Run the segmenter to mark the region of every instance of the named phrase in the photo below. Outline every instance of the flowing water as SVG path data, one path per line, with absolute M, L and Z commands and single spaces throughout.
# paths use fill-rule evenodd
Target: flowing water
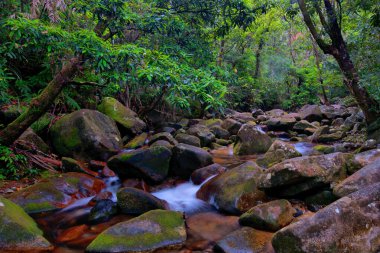
M 196 198 L 196 194 L 202 185 L 195 185 L 190 181 L 171 186 L 167 186 L 156 191 L 152 192 L 153 195 L 167 202 L 170 209 L 185 212 L 188 218 L 187 222 L 189 226 L 187 247 L 193 247 L 190 245 L 198 245 L 202 240 L 197 239 L 200 235 L 204 238 L 208 238 L 213 241 L 224 236 L 238 227 L 238 217 L 220 214 L 208 203 Z M 48 239 L 56 245 L 54 253 L 76 253 L 83 252 L 87 245 L 100 233 L 109 227 L 117 223 L 131 219 L 133 216 L 122 215 L 118 215 L 107 222 L 95 225 L 87 224 L 88 216 L 92 207 L 89 203 L 94 196 L 86 198 L 80 199 L 69 206 L 59 211 L 36 219 L 43 230 Z M 232 168 L 250 160 L 255 160 L 260 156 L 255 155 L 245 156 L 234 156 L 232 146 L 211 151 L 215 163 L 218 163 L 228 168 Z M 117 201 L 116 196 L 116 192 L 122 185 L 118 177 L 112 177 L 104 180 L 106 184 L 104 191 L 112 192 L 112 200 Z M 313 150 L 313 144 L 305 142 L 293 143 L 294 147 L 303 155 L 309 155 Z

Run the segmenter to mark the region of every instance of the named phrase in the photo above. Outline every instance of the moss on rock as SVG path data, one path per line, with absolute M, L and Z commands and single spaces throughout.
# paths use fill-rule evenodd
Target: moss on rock
M 87 252 L 137 252 L 141 253 L 146 252 L 152 252 L 158 249 L 177 249 L 182 246 L 186 239 L 186 232 L 183 214 L 179 212 L 160 210 L 153 210 L 131 220 L 119 223 L 109 228 L 100 234 L 86 249 Z

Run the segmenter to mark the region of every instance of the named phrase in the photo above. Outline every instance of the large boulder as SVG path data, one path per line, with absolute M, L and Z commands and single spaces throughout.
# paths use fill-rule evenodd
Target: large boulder
M 169 142 L 172 145 L 177 145 L 178 143 L 178 142 L 170 133 L 166 132 L 162 132 L 154 135 L 149 138 L 149 145 L 151 145 L 156 142 L 162 140 Z
M 356 154 L 353 159 L 353 167 L 359 169 L 364 167 L 372 163 L 378 159 L 380 158 L 380 149 L 372 149 L 374 150 L 370 150 Z
M 16 143 L 27 149 L 36 149 L 45 153 L 49 153 L 50 149 L 48 145 L 43 141 L 41 137 L 40 137 L 34 132 L 32 128 L 28 128 L 17 140 Z
M 287 113 L 281 109 L 272 109 L 272 110 L 265 112 L 265 114 L 271 117 L 280 117 L 286 115 Z
M 195 185 L 199 185 L 201 184 L 209 178 L 213 176 L 218 175 L 225 172 L 226 170 L 227 169 L 219 164 L 215 163 L 208 166 L 195 170 L 191 175 L 191 180 Z
M 173 148 L 173 155 L 171 161 L 171 172 L 175 175 L 184 178 L 189 178 L 193 171 L 200 168 L 204 167 L 213 163 L 212 160 L 212 156 L 206 151 L 200 148 L 186 144 L 180 143 Z
M 255 163 L 250 161 L 217 176 L 213 178 L 204 184 L 197 193 L 197 197 L 211 204 L 221 211 L 233 214 L 240 214 L 246 211 L 265 200 L 265 194 L 261 191 L 257 189 L 257 184 L 259 179 L 262 174 L 262 169 Z
M 302 107 L 298 113 L 299 113 L 302 120 L 306 120 L 310 122 L 316 121 L 320 121 L 324 118 L 323 117 L 320 107 L 317 105 L 306 105 Z
M 162 146 L 155 146 L 145 149 L 140 149 L 121 153 L 110 158 L 107 163 L 108 167 L 117 173 L 120 177 L 125 178 L 142 178 L 150 182 L 157 183 L 163 181 L 167 176 L 169 171 L 170 161 L 172 154 L 171 150 L 166 147 Z
M 163 201 L 157 198 L 151 194 L 141 190 L 134 188 L 130 187 L 120 188 L 117 194 L 117 204 L 121 212 L 125 214 L 138 215 L 142 214 L 151 210 L 160 209 L 165 209 L 165 205 Z
M 273 238 L 272 243 L 276 253 L 311 253 L 322 253 L 326 252 L 335 253 L 355 253 L 359 252 L 376 253 L 380 251 L 380 212 L 379 208 L 380 196 L 380 182 L 346 196 L 340 199 L 319 211 L 312 217 L 303 219 L 284 228 L 277 232 Z
M 302 156 L 302 154 L 298 152 L 294 146 L 289 143 L 280 140 L 276 140 L 271 146 L 269 149 L 262 158 L 258 158 L 257 160 L 257 164 L 264 167 L 269 167 L 275 164 L 291 158 Z
M 380 159 L 377 160 L 361 169 L 334 187 L 334 194 L 340 197 L 342 197 L 352 193 L 373 184 L 380 182 Z
M 189 134 L 195 136 L 199 138 L 201 142 L 201 146 L 204 147 L 208 146 L 213 142 L 215 141 L 215 135 L 211 132 L 209 128 L 204 125 L 198 124 L 191 127 L 187 130 L 187 134 Z
M 262 123 L 265 124 L 267 126 L 268 130 L 275 131 L 287 131 L 293 128 L 297 121 L 294 117 L 290 117 L 286 115 L 287 116 L 284 116 L 276 118 L 271 118 L 264 122 Z
M 182 213 L 178 212 L 161 210 L 153 210 L 128 221 L 121 222 L 105 230 L 87 247 L 86 252 L 130 252 L 149 253 L 161 249 L 166 249 L 175 250 L 181 248 L 186 239 L 186 231 L 185 224 Z
M 215 135 L 216 138 L 228 140 L 230 136 L 230 135 L 229 131 L 225 129 L 220 126 L 214 126 L 210 128 L 211 132 Z
M 77 173 L 67 173 L 60 175 L 55 175 L 47 179 L 43 179 L 39 182 L 29 187 L 23 189 L 10 195 L 9 199 L 21 206 L 29 214 L 39 213 L 58 210 L 65 207 L 79 199 L 96 195 L 98 193 L 105 188 L 104 182 L 100 180 L 85 174 Z
M 313 142 L 324 143 L 328 143 L 338 141 L 345 137 L 346 136 L 345 132 L 335 129 L 331 128 L 328 126 L 322 126 L 317 129 L 311 137 L 311 138 Z
M 176 135 L 175 138 L 179 143 L 182 143 L 198 147 L 201 147 L 201 142 L 199 138 L 195 136 L 183 133 L 180 133 Z
M 239 155 L 248 155 L 261 153 L 265 153 L 271 147 L 272 141 L 270 137 L 258 127 L 252 124 L 244 124 L 240 129 L 238 133 L 238 140 L 234 146 L 234 154 Z
M 333 153 L 333 154 L 314 156 L 298 157 L 286 160 L 267 169 L 263 175 L 259 183 L 259 188 L 266 191 L 268 194 L 283 197 L 295 196 L 330 184 L 335 183 L 345 178 L 347 174 L 347 168 L 351 155 L 342 153 Z
M 214 247 L 214 252 L 221 253 L 269 253 L 274 251 L 271 245 L 271 240 L 273 236 L 273 233 L 262 231 L 257 230 L 249 227 L 243 227 L 231 233 L 222 239 L 216 242 L 216 244 Z
M 314 125 L 305 120 L 301 120 L 294 125 L 293 130 L 299 133 L 312 134 L 317 130 L 317 127 Z
M 276 200 L 266 203 L 258 205 L 252 208 L 247 212 L 242 215 L 239 219 L 239 223 L 243 226 L 249 226 L 257 229 L 271 231 L 276 231 L 282 228 L 291 223 L 295 210 L 290 203 L 290 202 L 284 199 Z
M 239 130 L 242 125 L 240 122 L 231 118 L 228 118 L 224 120 L 221 126 L 223 128 L 227 130 L 231 135 L 235 135 L 237 134 Z
M 101 112 L 108 116 L 118 123 L 125 132 L 129 134 L 137 134 L 142 132 L 146 127 L 146 123 L 137 117 L 137 114 L 125 106 L 115 99 L 110 97 L 105 97 L 107 98 L 103 98 L 102 103 L 96 108 Z
M 52 144 L 59 155 L 69 157 L 73 157 L 79 160 L 106 160 L 120 149 L 122 142 L 119 131 L 116 126 L 115 122 L 105 115 L 97 111 L 85 109 L 80 110 L 64 116 L 55 123 L 50 129 L 50 133 Z
M 125 145 L 124 146 L 125 149 L 136 149 L 142 147 L 146 144 L 148 136 L 148 134 L 146 133 L 142 133 L 136 136 L 132 139 Z
M 11 201 L 0 196 L 0 252 L 32 252 L 49 251 L 53 250 L 53 246 L 43 237 L 43 232 L 40 230 L 35 222 L 22 208 Z

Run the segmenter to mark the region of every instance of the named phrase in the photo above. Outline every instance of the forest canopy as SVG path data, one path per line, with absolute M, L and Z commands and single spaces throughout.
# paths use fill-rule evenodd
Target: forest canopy
M 266 109 L 275 108 L 294 109 L 310 103 L 358 103 L 370 124 L 379 114 L 380 85 L 379 80 L 379 4 L 373 1 L 310 1 L 306 0 L 290 1 L 275 0 L 265 1 L 248 1 L 228 0 L 224 1 L 104 0 L 33 0 L 29 1 L 7 0 L 1 2 L 0 92 L 2 105 L 13 104 L 23 105 L 31 102 L 60 72 L 73 58 L 77 62 L 54 96 L 50 96 L 45 109 L 60 113 L 82 108 L 93 108 L 103 96 L 113 96 L 143 116 L 155 109 L 186 114 L 198 117 L 207 113 L 222 113 L 225 108 L 247 111 L 257 107 Z

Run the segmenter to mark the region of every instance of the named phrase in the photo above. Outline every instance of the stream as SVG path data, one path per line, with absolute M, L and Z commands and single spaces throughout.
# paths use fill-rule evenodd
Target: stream
M 157 191 L 150 192 L 156 197 L 166 201 L 170 209 L 186 213 L 187 221 L 191 231 L 188 231 L 188 240 L 186 244 L 187 248 L 195 247 L 205 240 L 198 240 L 193 238 L 209 238 L 210 242 L 219 239 L 238 228 L 238 217 L 220 214 L 208 203 L 196 198 L 196 194 L 202 185 L 194 185 L 191 181 L 179 183 L 173 187 L 163 188 Z M 106 222 L 94 225 L 86 223 L 92 206 L 89 203 L 93 197 L 87 197 L 79 200 L 61 210 L 36 219 L 38 223 L 45 233 L 45 236 L 56 246 L 53 252 L 58 253 L 76 253 L 83 252 L 89 243 L 100 233 L 109 227 L 117 223 L 134 218 L 128 215 L 118 215 Z M 256 159 L 260 156 L 255 155 L 245 156 L 234 156 L 232 146 L 226 147 L 211 151 L 214 163 L 218 163 L 227 168 L 233 168 L 247 161 Z M 122 185 L 118 177 L 112 177 L 104 180 L 106 185 L 104 191 L 108 191 L 112 193 L 112 200 L 116 201 L 116 192 Z M 313 144 L 306 142 L 292 143 L 297 150 L 303 155 L 309 155 L 313 150 Z M 212 178 L 211 176 L 203 184 Z

